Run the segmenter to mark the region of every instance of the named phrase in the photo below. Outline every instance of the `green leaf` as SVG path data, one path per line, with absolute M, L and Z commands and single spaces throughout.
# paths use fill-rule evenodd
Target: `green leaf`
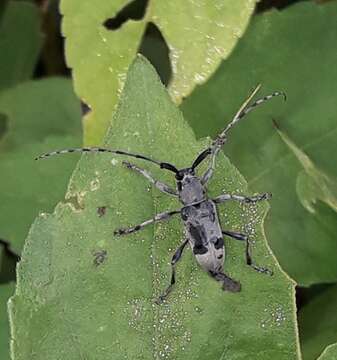
M 319 360 L 336 360 L 337 358 L 337 343 L 330 345 L 323 351 L 323 352 L 318 359 Z
M 38 58 L 42 43 L 40 13 L 37 7 L 33 4 L 24 2 L 9 1 L 1 19 L 0 30 L 0 90 L 13 86 L 31 78 Z
M 40 210 L 51 211 L 64 193 L 72 169 L 76 160 L 68 157 L 63 163 L 43 165 L 34 161 L 35 157 L 53 147 L 71 147 L 81 144 L 81 118 L 79 102 L 73 94 L 70 80 L 55 79 L 28 82 L 8 90 L 2 92 L 0 96 L 0 113 L 5 114 L 8 119 L 8 130 L 0 143 L 0 173 L 7 176 L 0 176 L 0 186 L 1 190 L 0 199 L 0 238 L 6 239 L 11 242 L 14 251 L 20 253 L 24 240 L 27 235 L 30 225 Z
M 291 141 L 289 137 L 279 129 L 277 129 L 282 139 L 296 157 L 303 167 L 303 171 L 298 174 L 296 188 L 298 197 L 304 207 L 310 212 L 314 214 L 316 212 L 315 205 L 318 200 L 326 203 L 330 207 L 337 212 L 337 181 L 326 174 L 316 167 L 309 157 Z
M 7 309 L 7 302 L 9 298 L 14 292 L 14 282 L 9 284 L 1 284 L 0 287 L 0 356 L 1 360 L 10 360 L 9 349 L 9 338 L 10 340 L 9 331 L 9 325 Z
M 337 280 L 336 243 L 337 220 L 335 207 L 331 207 L 331 191 L 335 183 L 328 179 L 337 179 L 337 169 L 334 155 L 337 151 L 336 132 L 336 108 L 334 95 L 337 91 L 337 53 L 333 45 L 337 36 L 336 20 L 337 12 L 337 2 L 332 2 L 320 7 L 309 1 L 290 6 L 282 12 L 271 11 L 255 17 L 243 38 L 230 56 L 221 66 L 215 75 L 207 84 L 196 91 L 182 106 L 183 111 L 198 136 L 214 135 L 223 125 L 224 119 L 228 122 L 233 116 L 251 88 L 258 83 L 263 83 L 263 95 L 276 90 L 285 90 L 288 99 L 286 103 L 274 99 L 258 108 L 231 132 L 229 140 L 224 149 L 232 161 L 240 168 L 247 179 L 250 187 L 257 191 L 269 191 L 273 193 L 272 208 L 266 222 L 266 232 L 271 246 L 283 269 L 299 283 L 306 286 L 317 282 L 333 282 Z M 292 151 L 280 138 L 272 124 L 272 119 L 276 120 L 284 133 L 288 135 L 296 146 L 316 167 L 308 174 Z M 323 176 L 325 189 L 317 190 L 317 181 L 321 182 Z M 316 184 L 313 189 L 313 180 Z
M 315 298 L 301 309 L 299 313 L 299 321 L 301 345 L 304 360 L 312 360 L 316 359 L 326 346 L 332 343 L 336 342 L 337 316 L 336 310 L 337 296 L 337 285 L 334 285 Z
M 66 53 L 68 65 L 73 69 L 74 82 L 76 91 L 92 110 L 85 122 L 85 143 L 97 144 L 101 142 L 111 119 L 124 83 L 127 69 L 139 47 L 147 25 L 152 22 L 159 28 L 169 48 L 173 77 L 169 87 L 172 97 L 178 102 L 192 91 L 195 85 L 205 82 L 215 70 L 223 58 L 227 57 L 244 31 L 255 6 L 256 0 L 218 0 L 214 2 L 207 2 L 200 0 L 191 2 L 177 1 L 156 1 L 150 0 L 145 10 L 145 16 L 137 21 L 128 19 L 116 30 L 108 30 L 104 25 L 107 19 L 115 19 L 123 8 L 131 2 L 124 0 L 110 0 L 95 2 L 88 0 L 62 0 L 61 11 L 64 16 L 63 33 L 66 38 Z
M 113 236 L 113 231 L 121 227 L 135 225 L 163 211 L 182 207 L 177 200 L 152 189 L 146 180 L 122 166 L 122 157 L 99 154 L 83 155 L 71 179 L 65 202 L 59 203 L 52 215 L 43 214 L 35 220 L 25 244 L 22 260 L 18 267 L 18 286 L 10 305 L 11 321 L 13 332 L 13 360 L 26 359 L 33 353 L 36 359 L 83 358 L 108 359 L 213 359 L 230 358 L 245 359 L 249 358 L 289 360 L 298 358 L 294 295 L 294 284 L 280 269 L 265 240 L 262 225 L 267 209 L 267 204 L 218 206 L 223 228 L 246 232 L 251 236 L 253 243 L 253 257 L 256 262 L 274 270 L 274 276 L 259 274 L 245 264 L 243 243 L 226 239 L 227 256 L 224 270 L 242 283 L 241 293 L 225 293 L 217 283 L 198 267 L 188 248 L 177 268 L 177 283 L 167 302 L 158 307 L 153 301 L 169 283 L 171 255 L 184 238 L 181 221 L 177 217 L 129 236 L 121 237 Z M 105 146 L 146 154 L 156 159 L 172 162 L 179 167 L 187 167 L 209 141 L 196 142 L 192 131 L 170 99 L 151 66 L 141 56 L 131 67 L 115 118 L 106 136 Z M 232 193 L 248 193 L 247 184 L 240 174 L 222 154 L 217 160 L 216 174 L 210 185 L 211 197 L 226 191 Z M 148 170 L 157 178 L 174 186 L 172 174 L 143 161 L 136 162 Z M 63 159 L 54 157 L 48 160 L 54 166 Z M 98 210 L 104 206 L 105 212 Z

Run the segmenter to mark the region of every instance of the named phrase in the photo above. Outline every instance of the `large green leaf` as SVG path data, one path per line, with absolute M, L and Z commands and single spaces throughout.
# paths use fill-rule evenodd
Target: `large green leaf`
M 28 82 L 8 90 L 2 92 L 0 96 L 0 113 L 5 114 L 8 119 L 8 131 L 1 140 L 0 145 L 0 173 L 6 175 L 0 177 L 0 238 L 10 241 L 14 250 L 19 254 L 30 225 L 40 210 L 51 211 L 60 198 L 64 194 L 71 170 L 74 166 L 76 160 L 72 158 L 66 159 L 64 163 L 58 165 L 44 164 L 35 164 L 34 159 L 37 154 L 44 152 L 52 146 L 59 147 L 67 147 L 81 144 L 81 118 L 79 102 L 73 93 L 70 80 L 54 79 Z
M 41 24 L 40 19 L 40 14 L 38 8 L 33 4 L 23 2 L 9 1 L 1 19 L 0 28 L 0 90 L 12 86 L 29 79 L 32 75 L 35 67 L 42 43 L 42 35 L 40 31 Z
M 265 240 L 262 225 L 267 208 L 266 204 L 240 206 L 234 203 L 219 207 L 222 226 L 227 229 L 245 231 L 252 236 L 254 258 L 257 263 L 270 267 L 274 272 L 274 276 L 259 274 L 246 265 L 244 259 L 244 244 L 226 239 L 227 256 L 224 270 L 242 282 L 241 293 L 224 293 L 218 284 L 197 266 L 189 249 L 177 268 L 177 284 L 172 294 L 163 305 L 157 306 L 153 301 L 169 283 L 170 263 L 173 251 L 183 240 L 183 230 L 179 218 L 147 228 L 136 234 L 124 237 L 112 236 L 117 228 L 136 224 L 160 212 L 181 207 L 177 200 L 152 189 L 146 180 L 121 165 L 122 157 L 100 154 L 89 154 L 82 157 L 72 177 L 64 202 L 59 203 L 52 215 L 44 214 L 36 219 L 30 231 L 18 269 L 18 285 L 10 306 L 13 341 L 13 360 L 26 359 L 34 354 L 34 359 L 86 358 L 105 359 L 245 359 L 249 358 L 289 360 L 298 358 L 294 295 L 294 285 L 280 269 Z M 120 104 L 105 141 L 106 146 L 128 150 L 172 162 L 181 167 L 189 166 L 198 152 L 206 146 L 206 141 L 196 142 L 193 133 L 169 98 L 153 69 L 143 58 L 138 58 L 130 70 Z M 233 193 L 248 193 L 247 184 L 240 174 L 222 154 L 218 159 L 215 178 L 210 185 L 211 196 L 226 191 Z M 138 160 L 139 165 L 149 169 L 154 176 L 173 185 L 172 174 Z M 66 160 L 54 157 L 48 160 L 52 167 Z M 106 211 L 99 211 L 104 206 Z
M 337 285 L 334 285 L 315 298 L 300 310 L 299 315 L 299 324 L 301 337 L 301 346 L 304 360 L 312 360 L 316 359 L 326 346 L 337 341 L 337 315 L 336 311 L 337 295 Z
M 132 2 L 128 0 L 108 0 L 96 2 L 89 0 L 62 0 L 61 9 L 64 16 L 63 31 L 66 38 L 66 53 L 68 65 L 73 69 L 74 82 L 76 91 L 92 110 L 85 122 L 85 142 L 93 144 L 100 143 L 111 119 L 124 83 L 127 69 L 139 47 L 147 24 L 154 23 L 160 29 L 169 48 L 173 77 L 169 87 L 172 96 L 178 102 L 190 93 L 196 84 L 204 83 L 219 64 L 222 59 L 229 55 L 237 41 L 242 36 L 257 0 L 219 0 L 212 2 L 206 2 L 202 0 L 188 1 L 157 1 L 149 0 L 142 19 L 126 21 L 114 30 L 109 30 L 103 25 L 108 18 L 113 24 L 121 10 Z
M 14 284 L 13 283 L 9 284 L 1 284 L 0 287 L 0 356 L 1 360 L 10 360 L 9 349 L 9 325 L 7 309 L 7 302 L 9 298 L 14 292 Z
M 337 12 L 337 2 L 332 2 L 320 7 L 310 1 L 291 6 L 282 12 L 272 11 L 255 17 L 242 40 L 208 83 L 196 91 L 181 107 L 198 136 L 213 135 L 223 126 L 224 118 L 228 122 L 250 90 L 256 83 L 263 83 L 263 94 L 282 89 L 288 94 L 288 102 L 282 103 L 277 98 L 255 110 L 232 132 L 225 151 L 246 177 L 250 186 L 257 191 L 269 191 L 273 193 L 272 208 L 266 222 L 266 231 L 272 248 L 284 269 L 300 284 L 307 285 L 318 282 L 329 282 L 337 280 L 336 243 L 337 220 L 335 207 L 331 207 L 332 199 L 325 190 L 317 190 L 317 179 L 325 178 L 324 185 L 334 184 L 337 177 L 337 169 L 334 155 L 337 151 L 335 95 L 337 91 L 337 51 L 334 45 L 337 34 L 336 20 Z M 288 135 L 299 150 L 314 166 L 314 174 L 309 175 L 301 161 L 280 137 L 272 124 L 272 118 L 277 120 L 283 133 Z

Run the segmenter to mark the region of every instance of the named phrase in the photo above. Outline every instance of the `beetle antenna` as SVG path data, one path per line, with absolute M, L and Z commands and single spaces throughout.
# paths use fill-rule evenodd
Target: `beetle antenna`
M 244 102 L 239 109 L 232 120 L 225 128 L 216 138 L 212 143 L 211 147 L 201 152 L 195 160 L 192 166 L 193 169 L 201 163 L 208 155 L 212 154 L 212 161 L 214 164 L 215 157 L 224 143 L 225 143 L 227 138 L 227 134 L 232 127 L 247 114 L 254 109 L 259 105 L 267 101 L 276 96 L 283 96 L 286 101 L 286 94 L 280 91 L 276 91 L 257 100 L 249 106 L 250 102 L 260 89 L 262 84 L 258 84 L 249 96 Z
M 98 147 L 84 147 L 82 148 L 72 148 L 59 150 L 43 154 L 35 158 L 35 160 L 44 159 L 51 156 L 64 154 L 77 152 L 84 153 L 86 152 L 97 153 L 107 152 L 120 155 L 124 155 L 144 160 L 151 162 L 161 167 L 161 168 L 169 170 L 173 172 L 177 173 L 178 171 L 174 165 L 164 162 L 157 161 L 146 156 L 132 153 L 121 150 L 115 150 L 106 148 Z
M 235 115 L 233 119 L 226 127 L 217 137 L 213 142 L 213 146 L 222 145 L 226 139 L 226 136 L 229 130 L 237 123 L 247 114 L 258 106 L 274 97 L 279 96 L 283 96 L 286 101 L 286 94 L 281 91 L 276 91 L 257 100 L 249 106 L 250 102 L 256 94 L 261 88 L 261 84 L 258 84 L 249 96 L 244 102 L 239 109 Z

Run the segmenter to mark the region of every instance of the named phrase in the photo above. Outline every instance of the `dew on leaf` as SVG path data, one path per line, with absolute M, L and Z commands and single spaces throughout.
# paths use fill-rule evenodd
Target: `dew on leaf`
M 111 161 L 110 161 L 113 166 L 116 166 L 114 165 L 118 164 L 118 160 L 114 158 L 112 158 Z

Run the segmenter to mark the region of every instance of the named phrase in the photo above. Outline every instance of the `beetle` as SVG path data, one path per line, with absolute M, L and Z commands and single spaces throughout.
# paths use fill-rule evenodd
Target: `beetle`
M 253 203 L 272 198 L 270 193 L 265 193 L 253 196 L 249 196 L 225 193 L 212 199 L 208 198 L 206 185 L 213 175 L 217 155 L 227 140 L 227 134 L 230 129 L 254 108 L 266 101 L 276 96 L 282 96 L 286 99 L 285 93 L 278 91 L 250 103 L 262 85 L 258 85 L 244 102 L 233 118 L 229 123 L 212 142 L 210 146 L 198 154 L 190 167 L 178 169 L 171 163 L 158 161 L 144 155 L 131 153 L 126 151 L 97 147 L 86 147 L 60 150 L 51 152 L 38 156 L 36 160 L 60 154 L 76 152 L 107 152 L 144 160 L 152 163 L 175 174 L 176 190 L 166 184 L 153 178 L 148 171 L 127 161 L 122 162 L 125 167 L 142 175 L 159 190 L 164 193 L 178 198 L 184 207 L 177 210 L 168 211 L 157 214 L 152 218 L 132 227 L 119 229 L 113 232 L 118 237 L 136 232 L 153 223 L 169 219 L 176 214 L 180 214 L 184 227 L 185 239 L 173 254 L 171 261 L 171 279 L 169 284 L 156 301 L 159 305 L 165 300 L 171 291 L 176 281 L 175 268 L 183 253 L 186 246 L 190 246 L 197 261 L 203 270 L 218 282 L 222 283 L 222 289 L 226 291 L 237 292 L 241 290 L 240 282 L 233 279 L 224 273 L 223 269 L 225 249 L 224 244 L 224 235 L 238 240 L 245 241 L 246 245 L 245 252 L 246 264 L 258 272 L 272 275 L 272 270 L 256 265 L 252 259 L 250 243 L 248 236 L 242 233 L 221 229 L 216 205 L 231 200 L 247 203 Z M 196 169 L 206 158 L 210 158 L 206 171 L 199 178 L 196 174 Z

